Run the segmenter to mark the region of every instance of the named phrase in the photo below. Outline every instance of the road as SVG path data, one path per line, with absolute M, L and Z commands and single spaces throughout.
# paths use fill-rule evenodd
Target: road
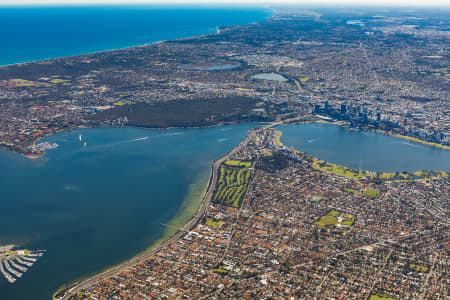
M 124 270 L 129 268 L 140 262 L 145 260 L 154 255 L 160 250 L 170 246 L 175 243 L 185 235 L 186 231 L 190 231 L 195 228 L 204 215 L 211 202 L 212 198 L 218 178 L 218 170 L 221 164 L 239 151 L 247 146 L 249 141 L 254 137 L 256 132 L 263 129 L 259 128 L 259 129 L 250 130 L 245 140 L 232 150 L 214 162 L 211 168 L 211 174 L 209 184 L 200 207 L 195 215 L 181 228 L 170 238 L 157 246 L 146 251 L 128 261 L 89 278 L 75 285 L 66 291 L 65 295 L 61 299 L 69 299 L 71 295 L 75 295 L 80 291 L 89 287 L 106 278 L 110 277 L 123 271 Z M 279 123 L 275 123 L 267 126 L 268 127 L 273 127 Z

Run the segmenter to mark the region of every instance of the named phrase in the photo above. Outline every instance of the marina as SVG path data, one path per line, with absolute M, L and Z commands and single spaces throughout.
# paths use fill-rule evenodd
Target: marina
M 0 272 L 9 283 L 14 283 L 26 273 L 40 257 L 44 254 L 45 250 L 41 250 L 33 251 L 23 249 L 17 250 L 13 250 L 17 247 L 14 245 L 9 245 L 5 246 L 0 246 Z
M 3 271 L 0 275 L 1 299 L 16 300 L 29 299 L 38 300 L 51 299 L 52 293 L 64 284 L 123 261 L 144 250 L 163 235 L 168 228 L 159 224 L 179 225 L 170 221 L 181 211 L 188 221 L 192 214 L 181 209 L 195 209 L 195 202 L 208 182 L 211 165 L 214 160 L 229 151 L 242 140 L 255 124 L 238 124 L 227 126 L 193 129 L 152 130 L 126 127 L 85 129 L 61 133 L 44 138 L 40 141 L 60 145 L 57 149 L 47 151 L 43 157 L 32 160 L 18 154 L 0 150 L 0 164 L 5 171 L 0 173 L 0 187 L 3 192 L 0 211 L 14 217 L 6 218 L 0 233 L 0 245 L 15 244 L 15 248 L 7 247 L 10 251 L 23 248 L 34 250 L 17 256 L 13 263 L 27 268 L 26 273 L 9 262 L 9 267 L 24 275 L 19 278 L 7 270 L 2 262 Z M 47 252 L 35 250 L 46 248 Z M 184 224 L 185 219 L 178 222 Z
M 46 151 L 44 150 L 50 150 L 58 148 L 60 146 L 56 143 L 53 143 L 43 142 L 36 145 L 36 147 L 40 150 Z
M 0 264 L 0 271 L 7 280 L 10 283 L 14 283 L 16 280 L 13 276 L 6 272 L 3 265 L 3 261 L 1 259 Z

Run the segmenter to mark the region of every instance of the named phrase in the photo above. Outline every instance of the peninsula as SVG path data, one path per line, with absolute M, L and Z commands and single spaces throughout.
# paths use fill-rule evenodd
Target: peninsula
M 336 14 L 333 9 L 322 8 L 313 10 L 295 9 L 280 9 L 268 20 L 254 24 L 221 28 L 214 34 L 200 36 L 105 52 L 0 67 L 0 147 L 35 157 L 45 151 L 36 141 L 45 136 L 71 129 L 102 126 L 141 126 L 154 128 L 207 126 L 230 122 L 260 122 L 300 116 L 311 119 L 337 120 L 351 128 L 373 130 L 445 147 L 450 145 L 449 95 L 448 50 L 448 18 L 438 12 L 430 10 L 415 12 L 412 18 L 410 12 L 399 9 L 385 10 L 351 10 Z
M 231 152 L 214 162 L 209 186 L 199 210 L 194 217 L 169 240 L 126 263 L 58 292 L 54 299 L 112 299 L 116 298 L 147 299 L 187 298 L 204 299 L 265 298 L 288 299 L 293 298 L 346 297 L 362 299 L 397 299 L 402 298 L 445 299 L 447 291 L 445 272 L 448 256 L 445 249 L 448 241 L 448 212 L 449 184 L 447 175 L 426 176 L 421 179 L 398 180 L 387 176 L 381 177 L 364 172 L 362 177 L 352 175 L 361 171 L 354 170 L 342 175 L 339 170 L 322 168 L 313 157 L 282 145 L 279 141 L 280 132 L 271 125 L 251 130 L 245 140 Z
M 43 137 L 68 130 L 94 127 L 133 126 L 150 128 L 199 127 L 240 122 L 265 122 L 269 125 L 251 130 L 239 146 L 213 163 L 208 187 L 200 207 L 194 216 L 168 240 L 120 265 L 56 292 L 54 299 L 199 299 L 270 298 L 283 299 L 346 298 L 383 299 L 415 298 L 420 299 L 443 299 L 447 296 L 449 179 L 446 172 L 378 173 L 351 169 L 324 161 L 283 145 L 276 125 L 300 122 L 332 122 L 351 129 L 375 131 L 446 149 L 450 142 L 448 26 L 448 16 L 431 10 L 412 13 L 398 9 L 336 11 L 328 8 L 314 9 L 279 9 L 272 18 L 260 23 L 220 28 L 213 34 L 117 50 L 0 67 L 0 147 L 32 157 L 38 157 L 55 144 L 39 143 Z

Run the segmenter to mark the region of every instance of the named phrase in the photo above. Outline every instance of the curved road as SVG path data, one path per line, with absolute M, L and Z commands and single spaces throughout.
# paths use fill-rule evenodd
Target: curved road
M 248 134 L 245 140 L 240 143 L 239 145 L 219 159 L 214 162 L 211 168 L 211 174 L 209 184 L 200 207 L 195 215 L 181 228 L 170 238 L 155 247 L 144 252 L 132 259 L 101 273 L 93 276 L 86 280 L 79 283 L 68 289 L 62 298 L 54 298 L 57 299 L 68 299 L 72 296 L 77 294 L 78 292 L 91 286 L 104 279 L 112 276 L 123 271 L 144 260 L 154 255 L 159 251 L 175 243 L 185 235 L 185 232 L 193 229 L 203 217 L 211 201 L 218 178 L 218 169 L 223 162 L 242 149 L 246 147 L 248 143 L 253 137 L 257 131 L 262 130 L 262 128 L 258 128 L 256 129 L 251 129 Z M 266 127 L 271 127 L 275 125 L 272 124 Z

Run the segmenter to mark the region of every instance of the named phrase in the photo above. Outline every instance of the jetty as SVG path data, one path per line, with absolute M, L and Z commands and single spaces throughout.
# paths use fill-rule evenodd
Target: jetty
M 0 261 L 0 271 L 3 275 L 10 283 L 14 283 L 16 280 L 15 278 L 4 269 L 2 261 Z
M 6 270 L 14 275 L 19 278 L 22 277 L 23 274 L 12 268 L 10 264 L 9 265 L 9 260 L 7 259 L 3 261 L 3 262 L 5 266 Z
M 5 246 L 0 246 L 0 272 L 6 279 L 10 283 L 14 283 L 17 279 L 22 277 L 37 260 L 44 254 L 45 250 L 38 250 L 34 251 L 26 250 L 17 250 L 13 249 L 17 246 L 11 245 Z

